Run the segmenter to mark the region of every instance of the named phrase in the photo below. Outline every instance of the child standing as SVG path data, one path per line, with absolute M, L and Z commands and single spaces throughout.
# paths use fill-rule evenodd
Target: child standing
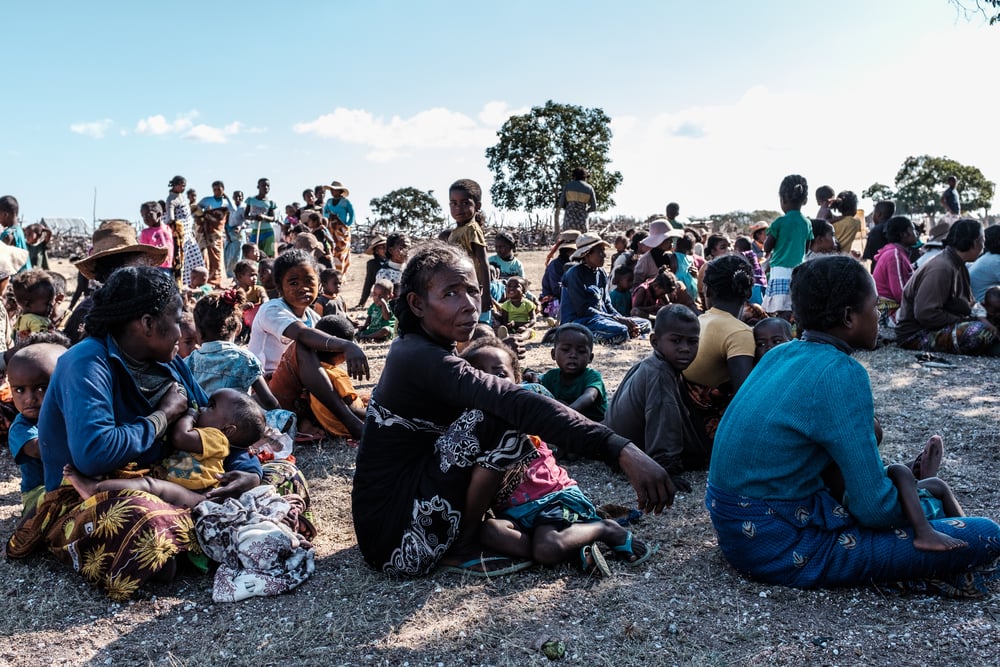
M 696 357 L 700 338 L 700 325 L 697 315 L 687 306 L 673 304 L 660 309 L 656 316 L 653 332 L 650 337 L 653 353 L 629 369 L 611 400 L 604 421 L 605 425 L 633 442 L 666 470 L 679 490 L 691 491 L 690 483 L 681 476 L 685 470 L 702 469 L 707 465 L 710 452 L 702 436 L 696 428 L 684 400 L 682 373 Z
M 396 319 L 390 308 L 389 302 L 393 292 L 393 284 L 386 280 L 377 280 L 372 290 L 372 305 L 368 308 L 367 317 L 361 331 L 357 337 L 359 341 L 380 342 L 392 339 L 395 333 Z
M 242 314 L 246 301 L 239 289 L 211 292 L 198 302 L 194 310 L 194 320 L 202 345 L 185 358 L 185 362 L 200 386 L 209 394 L 223 388 L 234 389 L 243 393 L 253 393 L 260 405 L 266 410 L 275 409 L 279 407 L 264 378 L 263 367 L 254 355 L 234 342 L 242 327 Z
M 856 194 L 851 191 L 843 191 L 837 195 L 831 204 L 832 208 L 838 211 L 840 215 L 830 220 L 834 229 L 839 252 L 851 254 L 854 241 L 861 229 L 861 221 L 856 217 L 858 209 L 858 199 Z
M 15 342 L 24 342 L 32 333 L 44 333 L 52 329 L 52 315 L 55 299 L 55 289 L 50 273 L 40 269 L 32 269 L 15 275 L 11 282 L 11 287 L 20 312 L 15 325 Z
M 277 205 L 268 196 L 270 189 L 270 183 L 268 178 L 260 178 L 257 183 L 258 191 L 256 197 L 247 198 L 244 219 L 250 223 L 249 227 L 248 240 L 259 249 L 262 254 L 268 257 L 274 257 L 276 240 L 273 224 L 277 219 Z
M 167 252 L 163 262 L 160 266 L 161 270 L 172 275 L 173 267 L 174 240 L 173 235 L 169 227 L 163 224 L 163 212 L 158 201 L 146 201 L 140 207 L 141 218 L 146 226 L 140 233 L 139 238 L 140 243 L 152 246 L 165 248 Z
M 500 272 L 500 279 L 505 281 L 512 276 L 524 277 L 524 268 L 519 259 L 515 256 L 516 248 L 516 242 L 512 234 L 504 231 L 498 231 L 495 235 L 494 245 L 495 253 L 488 258 L 489 264 L 498 268 Z
M 496 500 L 493 507 L 496 518 L 489 518 L 483 524 L 481 535 L 484 545 L 499 552 L 553 566 L 574 559 L 584 571 L 607 576 L 611 574 L 598 543 L 602 542 L 611 547 L 613 553 L 629 565 L 638 565 L 652 556 L 652 551 L 618 523 L 610 519 L 600 520 L 595 507 L 563 467 L 559 466 L 551 450 L 540 438 L 529 436 L 535 446 L 538 456 L 530 462 L 513 491 Z M 495 338 L 477 340 L 460 355 L 478 370 L 518 383 L 522 380 L 516 357 L 508 347 Z
M 775 220 L 768 228 L 764 248 L 769 257 L 770 275 L 763 306 L 766 311 L 787 319 L 791 319 L 791 306 L 790 289 L 792 269 L 803 261 L 808 241 L 813 238 L 811 222 L 801 212 L 801 208 L 808 200 L 808 187 L 806 179 L 799 175 L 789 175 L 784 178 L 779 188 L 779 202 L 784 215 Z
M 600 372 L 588 367 L 593 358 L 594 337 L 590 330 L 580 324 L 568 323 L 562 325 L 555 330 L 551 355 L 557 366 L 543 375 L 540 382 L 556 399 L 596 422 L 601 422 L 604 418 L 607 407 L 607 393 Z
M 59 357 L 66 351 L 65 346 L 49 343 L 39 343 L 25 346 L 13 354 L 7 365 L 7 375 L 14 405 L 18 413 L 8 431 L 8 444 L 15 463 L 19 466 L 21 477 L 20 489 L 24 511 L 33 510 L 37 499 L 44 493 L 44 476 L 38 440 L 38 420 L 44 395 Z
M 363 308 L 368 299 L 372 288 L 380 270 L 385 267 L 388 261 L 386 257 L 387 245 L 387 238 L 377 234 L 371 241 L 364 253 L 372 257 L 366 262 L 366 273 L 364 282 L 359 300 L 355 308 Z
M 221 389 L 210 395 L 207 406 L 199 410 L 192 409 L 172 424 L 168 432 L 168 442 L 176 451 L 162 461 L 164 479 L 147 477 L 99 480 L 85 476 L 68 463 L 62 472 L 84 500 L 100 492 L 124 490 L 145 491 L 172 505 L 191 508 L 205 500 L 204 492 L 219 485 L 219 479 L 225 471 L 223 464 L 231 449 L 247 450 L 264 435 L 266 427 L 263 410 L 247 395 L 232 389 Z
M 19 209 L 19 202 L 14 196 L 6 195 L 0 198 L 0 236 L 0 242 L 24 250 L 26 255 L 24 266 L 19 268 L 32 268 L 27 241 L 24 231 L 18 219 Z
M 536 305 L 531 301 L 525 298 L 527 287 L 526 281 L 520 276 L 515 275 L 506 278 L 506 300 L 500 305 L 500 323 L 515 332 L 520 333 L 531 327 L 535 320 Z
M 481 224 L 484 219 L 481 209 L 482 205 L 482 190 L 478 183 L 470 179 L 460 179 L 452 184 L 449 190 L 449 199 L 450 213 L 456 224 L 447 241 L 462 248 L 472 259 L 480 289 L 481 307 L 481 320 L 489 322 L 492 306 L 492 298 L 490 292 L 490 275 L 486 252 L 486 240 Z
M 193 236 L 193 227 L 194 223 L 189 201 L 185 195 L 186 180 L 183 176 L 177 175 L 169 182 L 170 191 L 166 200 L 166 221 L 171 230 L 173 237 L 174 258 L 173 267 L 175 277 L 182 288 L 188 286 L 190 282 L 190 275 L 193 268 L 204 265 L 203 258 L 199 247 Z
M 335 244 L 333 252 L 333 266 L 345 276 L 350 266 L 351 238 L 351 229 L 354 225 L 355 217 L 353 206 L 348 198 L 350 194 L 348 188 L 336 180 L 324 188 L 331 193 L 331 197 L 323 207 L 323 215 L 329 222 Z
M 313 328 L 319 317 L 310 307 L 318 294 L 318 278 L 315 262 L 311 255 L 301 250 L 291 250 L 274 259 L 274 280 L 280 293 L 280 298 L 269 300 L 258 311 L 251 334 L 248 348 L 260 361 L 267 375 L 274 371 L 283 353 L 292 341 L 296 341 L 309 348 L 319 351 L 337 351 L 345 353 L 348 366 L 354 376 L 361 374 L 367 375 L 367 362 L 363 352 L 356 344 L 329 336 Z
M 734 241 L 733 247 L 735 251 L 743 256 L 750 263 L 753 268 L 754 283 L 752 293 L 749 301 L 753 304 L 761 304 L 766 290 L 767 282 L 766 275 L 761 266 L 758 256 L 754 250 L 754 245 L 749 237 L 741 236 Z

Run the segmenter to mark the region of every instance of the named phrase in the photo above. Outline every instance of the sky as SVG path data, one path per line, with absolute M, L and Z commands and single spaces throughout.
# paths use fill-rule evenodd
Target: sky
M 875 181 L 890 185 L 907 155 L 942 155 L 980 168 L 989 180 L 1000 180 L 995 112 L 1000 96 L 988 69 L 1000 55 L 1000 28 L 960 16 L 947 0 L 843 1 L 783 0 L 564 2 L 510 0 L 506 2 L 296 1 L 281 3 L 178 0 L 167 4 L 140 2 L 19 2 L 5 8 L 4 75 L 9 99 L 0 112 L 0 193 L 17 196 L 26 223 L 42 217 L 93 217 L 102 218 L 138 219 L 141 201 L 166 198 L 170 178 L 179 173 L 204 197 L 215 179 L 252 196 L 258 177 L 271 178 L 271 197 L 281 206 L 300 199 L 303 188 L 338 180 L 347 185 L 360 222 L 370 215 L 368 201 L 404 186 L 433 191 L 447 213 L 447 187 L 458 178 L 473 178 L 484 186 L 484 210 L 500 223 L 521 219 L 524 213 L 496 211 L 487 199 L 491 178 L 484 155 L 506 118 L 551 101 L 603 109 L 612 120 L 611 166 L 624 174 L 610 213 L 646 218 L 676 200 L 689 218 L 735 210 L 776 209 L 778 184 L 786 174 L 802 173 L 813 189 L 822 184 L 859 193 Z

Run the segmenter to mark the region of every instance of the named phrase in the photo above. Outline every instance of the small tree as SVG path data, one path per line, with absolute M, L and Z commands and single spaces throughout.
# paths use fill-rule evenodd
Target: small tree
M 889 186 L 876 182 L 863 191 L 860 195 L 864 198 L 871 199 L 873 202 L 878 203 L 882 201 L 895 200 L 895 193 Z
M 371 199 L 369 205 L 375 216 L 372 224 L 372 228 L 383 228 L 387 230 L 408 229 L 417 226 L 423 227 L 440 225 L 445 222 L 440 204 L 430 191 L 425 192 L 413 187 L 405 187 L 393 191 L 383 196 Z
M 588 181 L 596 192 L 598 210 L 606 210 L 614 205 L 613 194 L 622 181 L 621 172 L 608 170 L 611 133 L 609 117 L 601 109 L 554 103 L 551 99 L 543 106 L 534 108 L 527 114 L 510 117 L 498 132 L 499 142 L 485 151 L 494 177 L 491 194 L 494 205 L 510 210 L 521 209 L 530 212 L 539 209 L 551 209 L 556 206 L 563 184 L 572 179 L 572 169 L 579 167 L 589 171 Z
M 909 157 L 905 160 L 895 178 L 897 209 L 904 213 L 933 213 L 940 210 L 940 193 L 948 176 L 955 176 L 959 181 L 958 191 L 961 204 L 963 210 L 989 209 L 995 190 L 995 184 L 987 179 L 977 167 L 965 165 L 946 157 L 923 156 Z

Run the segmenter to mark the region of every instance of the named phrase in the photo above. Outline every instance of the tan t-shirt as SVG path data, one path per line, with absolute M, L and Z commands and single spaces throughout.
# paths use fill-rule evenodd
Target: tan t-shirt
M 752 329 L 737 318 L 717 308 L 712 308 L 698 317 L 702 328 L 697 357 L 683 373 L 687 381 L 714 388 L 730 380 L 728 365 L 728 359 L 740 356 L 754 357 L 755 343 Z

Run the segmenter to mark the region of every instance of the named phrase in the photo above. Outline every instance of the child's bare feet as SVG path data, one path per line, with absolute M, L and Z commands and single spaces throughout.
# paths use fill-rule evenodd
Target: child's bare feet
M 949 551 L 967 546 L 967 542 L 938 531 L 932 530 L 923 534 L 915 534 L 913 542 L 914 548 L 923 551 Z
M 82 499 L 88 499 L 97 492 L 96 488 L 99 480 L 87 477 L 83 475 L 71 465 L 68 464 L 63 467 L 63 475 L 72 485 Z
M 923 450 L 910 465 L 915 478 L 919 480 L 936 477 L 943 457 L 943 443 L 942 438 L 938 435 L 933 435 L 928 441 Z

